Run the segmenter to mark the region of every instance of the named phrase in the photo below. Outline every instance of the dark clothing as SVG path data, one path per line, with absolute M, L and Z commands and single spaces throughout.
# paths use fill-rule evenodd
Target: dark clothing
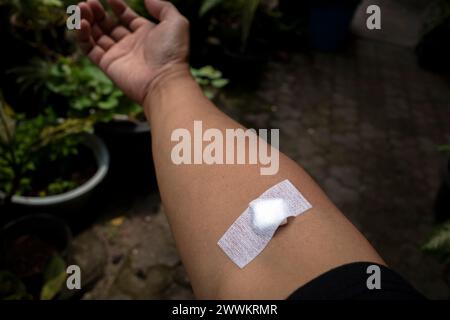
M 361 262 L 344 265 L 331 270 L 323 274 L 301 287 L 288 297 L 289 300 L 333 300 L 356 299 L 363 300 L 399 300 L 422 299 L 426 298 L 417 291 L 397 273 L 386 267 L 372 263 Z M 367 272 L 367 268 L 372 265 L 380 266 L 380 279 L 381 289 L 374 289 L 370 290 L 367 285 L 368 279 L 374 272 Z

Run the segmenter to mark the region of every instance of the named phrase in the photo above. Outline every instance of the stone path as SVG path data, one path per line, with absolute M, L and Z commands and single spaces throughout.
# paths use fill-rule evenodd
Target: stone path
M 248 97 L 248 103 L 254 106 L 254 101 L 263 102 L 273 110 L 271 114 L 256 115 L 252 112 L 242 114 L 241 118 L 249 127 L 272 127 L 281 129 L 281 149 L 305 168 L 319 183 L 330 197 L 347 216 L 368 238 L 389 264 L 408 279 L 427 296 L 437 298 L 448 298 L 448 290 L 441 278 L 441 267 L 431 258 L 424 255 L 419 249 L 432 229 L 433 220 L 432 205 L 439 183 L 443 157 L 437 151 L 436 146 L 450 141 L 450 83 L 439 76 L 420 69 L 417 65 L 412 50 L 388 44 L 359 39 L 347 52 L 335 55 L 319 53 L 295 56 L 290 63 L 272 63 L 266 72 L 260 89 L 255 97 Z
M 165 216 L 158 197 L 154 195 L 143 197 L 138 197 L 130 207 L 112 210 L 116 217 L 98 223 L 92 228 L 78 236 L 74 244 L 74 263 L 77 263 L 88 277 L 82 286 L 84 289 L 88 281 L 93 285 L 83 297 L 83 299 L 111 299 L 115 300 L 144 299 L 190 299 L 194 298 L 188 279 L 180 260 Z M 123 215 L 116 215 L 122 211 Z

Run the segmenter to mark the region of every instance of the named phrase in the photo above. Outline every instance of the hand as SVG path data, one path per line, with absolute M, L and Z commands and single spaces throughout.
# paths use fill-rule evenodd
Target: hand
M 121 0 L 107 0 L 117 18 L 113 19 L 104 9 L 98 0 L 89 0 L 79 4 L 82 19 L 81 28 L 78 32 L 78 41 L 82 50 L 87 54 L 91 61 L 98 65 L 115 83 L 124 93 L 137 102 L 142 104 L 156 82 L 167 75 L 180 71 L 185 72 L 189 70 L 187 60 L 189 49 L 189 23 L 170 2 L 158 0 L 144 0 L 148 12 L 160 22 L 156 24 L 138 15 Z

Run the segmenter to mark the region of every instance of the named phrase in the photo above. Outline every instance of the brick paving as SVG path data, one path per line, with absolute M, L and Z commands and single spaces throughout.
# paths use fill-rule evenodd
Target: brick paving
M 250 126 L 281 128 L 281 149 L 305 168 L 318 182 L 334 202 L 374 245 L 390 266 L 401 273 L 426 295 L 433 298 L 448 298 L 448 290 L 441 278 L 441 267 L 431 258 L 424 255 L 419 249 L 432 229 L 433 223 L 432 205 L 440 182 L 440 171 L 443 159 L 435 146 L 450 142 L 450 85 L 446 79 L 418 68 L 413 50 L 393 45 L 359 39 L 348 51 L 340 54 L 327 54 L 319 53 L 295 56 L 290 63 L 273 63 L 268 67 L 260 89 L 256 94 L 258 101 L 265 101 L 274 111 L 269 117 L 265 116 L 259 122 L 253 113 L 240 116 Z

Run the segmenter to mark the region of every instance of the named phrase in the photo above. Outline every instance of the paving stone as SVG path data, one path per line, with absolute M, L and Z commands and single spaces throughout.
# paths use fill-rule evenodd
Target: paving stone
M 71 252 L 72 259 L 71 263 L 79 266 L 82 272 L 81 285 L 84 288 L 90 285 L 103 276 L 108 262 L 108 257 L 104 242 L 97 235 L 94 229 L 91 229 L 79 235 L 72 243 Z
M 110 260 L 105 262 L 106 269 L 102 277 L 89 292 L 85 293 L 84 299 L 187 299 L 193 296 L 189 281 L 182 265 L 173 240 L 168 223 L 158 199 L 152 196 L 140 198 L 137 204 L 132 206 L 131 213 L 113 220 L 98 224 L 95 229 L 106 241 L 101 242 L 97 239 L 89 238 L 82 242 L 87 237 L 83 235 L 76 239 L 77 243 L 83 242 L 88 248 L 97 247 L 96 243 L 106 242 L 106 246 L 96 251 L 85 247 L 81 252 L 91 252 L 90 258 L 86 260 L 86 264 L 92 268 L 101 256 L 110 255 Z M 151 213 L 156 206 L 158 213 Z M 114 220 L 116 225 L 111 225 Z

